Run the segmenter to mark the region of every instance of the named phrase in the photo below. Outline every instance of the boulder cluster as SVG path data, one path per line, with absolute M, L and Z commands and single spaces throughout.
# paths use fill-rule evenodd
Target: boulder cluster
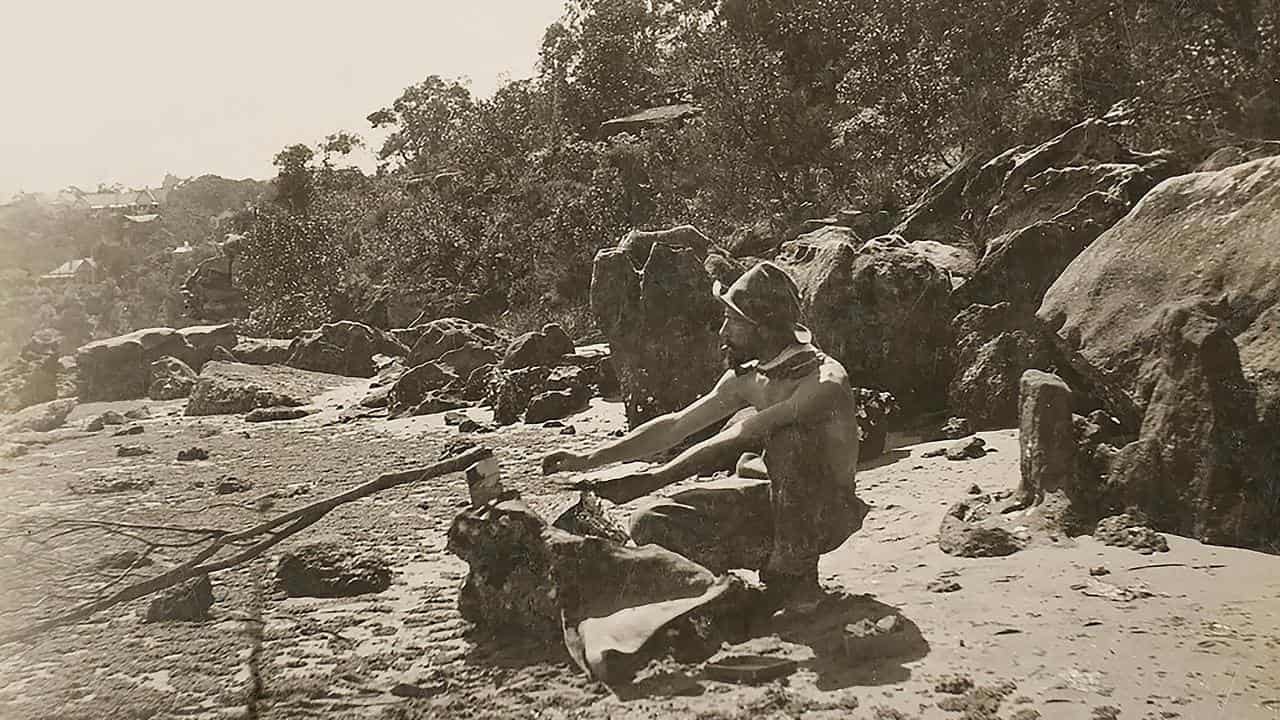
M 631 425 L 685 405 L 708 388 L 721 371 L 716 332 L 721 317 L 709 294 L 713 280 L 730 281 L 759 259 L 773 260 L 791 273 L 800 290 L 804 313 L 819 346 L 844 364 L 863 398 L 886 392 L 906 417 L 951 418 L 937 436 L 958 439 L 972 431 L 1016 426 L 1021 428 L 1023 487 L 965 499 L 944 522 L 946 545 L 983 554 L 1008 553 L 1036 539 L 1091 531 L 1097 520 L 1129 511 L 1152 527 L 1217 543 L 1272 549 L 1280 539 L 1280 435 L 1280 272 L 1280 157 L 1215 163 L 1192 173 L 1172 152 L 1138 152 L 1120 141 L 1121 122 L 1107 118 L 1084 121 L 1042 144 L 1015 147 L 994 157 L 962 162 L 899 215 L 848 211 L 764 238 L 758 226 L 717 243 L 691 227 L 630 234 L 595 258 L 591 299 L 593 313 L 612 350 Z M 1001 518 L 1029 531 L 1006 538 Z

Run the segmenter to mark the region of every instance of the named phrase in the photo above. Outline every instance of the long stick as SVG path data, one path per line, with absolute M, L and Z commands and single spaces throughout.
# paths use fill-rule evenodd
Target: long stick
M 307 505 L 243 530 L 218 536 L 186 562 L 164 573 L 126 587 L 107 597 L 90 601 L 45 620 L 23 627 L 0 636 L 0 644 L 25 639 L 63 625 L 77 622 L 105 609 L 173 586 L 199 575 L 227 569 L 258 556 L 267 549 L 317 521 L 335 507 L 354 501 L 396 486 L 417 482 L 466 469 L 470 465 L 492 455 L 491 449 L 480 447 L 423 468 L 386 474 L 343 493 Z M 204 564 L 224 547 L 269 533 L 267 537 L 225 560 Z M 277 531 L 271 532 L 285 523 L 290 525 Z

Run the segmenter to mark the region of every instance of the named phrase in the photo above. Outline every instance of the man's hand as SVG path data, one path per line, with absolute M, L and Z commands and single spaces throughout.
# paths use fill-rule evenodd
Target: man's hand
M 553 452 L 545 456 L 542 461 L 542 474 L 547 475 L 562 472 L 575 472 L 590 469 L 591 465 L 587 456 L 562 450 Z

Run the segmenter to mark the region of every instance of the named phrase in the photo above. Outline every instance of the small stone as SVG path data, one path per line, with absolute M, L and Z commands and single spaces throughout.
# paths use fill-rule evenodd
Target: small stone
M 567 425 L 560 430 L 560 435 L 576 435 L 576 428 L 572 425 Z
M 248 491 L 252 488 L 252 484 L 233 476 L 228 475 L 220 478 L 215 489 L 215 494 L 222 495 L 230 494 Z
M 560 420 L 556 420 L 552 419 L 554 420 L 549 420 L 543 423 L 541 427 L 548 428 L 560 428 L 566 425 Z
M 945 449 L 944 453 L 947 459 L 955 461 L 973 459 L 982 457 L 986 454 L 985 445 L 985 441 L 979 437 L 974 437 L 965 442 L 953 445 Z
M 961 589 L 961 585 L 953 580 L 944 578 L 939 578 L 927 584 L 926 590 L 937 593 L 947 593 L 957 591 Z
M 391 569 L 383 558 L 369 554 L 358 555 L 335 544 L 311 544 L 283 554 L 277 567 L 276 576 L 281 586 L 289 597 L 343 597 L 385 591 L 391 584 Z
M 450 411 L 445 413 L 443 418 L 446 426 L 457 426 L 469 419 L 468 416 L 463 413 L 455 411 Z
M 127 436 L 140 434 L 144 432 L 144 427 L 140 425 L 130 425 L 119 430 L 112 434 L 114 436 Z
M 181 621 L 198 622 L 208 618 L 208 612 L 214 600 L 210 581 L 207 575 L 202 575 L 163 591 L 158 597 L 153 599 L 145 617 L 148 622 L 168 621 Z
M 282 406 L 271 406 L 273 407 L 256 408 L 247 413 L 244 418 L 246 422 L 271 422 L 293 420 L 308 416 L 312 411 L 302 407 Z
M 904 624 L 897 615 L 888 615 L 874 622 L 864 619 L 846 626 L 844 632 L 844 643 L 846 654 L 850 659 L 859 661 L 894 656 L 904 653 L 907 649 L 905 639 Z
M 117 447 L 117 457 L 136 457 L 150 454 L 154 451 L 151 448 L 144 445 L 131 445 L 128 444 Z
M 1095 566 L 1090 568 L 1089 573 L 1092 576 L 1103 576 L 1109 574 L 1110 571 L 1104 566 Z
M 124 417 L 130 419 L 137 420 L 146 419 L 151 417 L 151 413 L 149 408 L 145 406 L 140 406 L 124 412 Z
M 86 432 L 98 432 L 104 429 L 105 425 L 101 417 L 96 417 L 89 420 L 86 424 L 84 428 Z
M 485 433 L 494 432 L 494 427 L 468 418 L 462 422 L 457 426 L 459 433 Z
M 133 567 L 141 567 L 153 564 L 153 561 L 146 557 L 141 555 L 135 551 L 130 550 L 110 554 L 100 557 L 97 563 L 98 569 L 105 569 L 124 570 Z
M 611 437 L 622 437 L 626 435 L 626 431 L 620 428 L 611 431 L 607 434 Z
M 934 688 L 936 692 L 957 695 L 961 695 L 973 689 L 974 683 L 970 677 L 962 675 L 949 675 L 938 680 L 935 684 Z
M 1042 717 L 1039 711 L 1033 708 L 1020 708 L 1010 716 L 1010 720 L 1038 720 Z
M 177 454 L 177 460 L 185 462 L 192 461 L 207 460 L 209 456 L 208 451 L 198 446 L 194 446 L 188 449 L 180 450 Z
M 972 484 L 968 490 L 968 494 L 973 495 L 981 495 L 983 491 L 980 486 L 976 484 Z

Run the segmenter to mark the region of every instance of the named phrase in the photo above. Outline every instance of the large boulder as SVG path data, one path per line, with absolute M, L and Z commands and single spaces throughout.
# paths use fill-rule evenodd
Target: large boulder
M 165 356 L 152 363 L 151 368 L 151 378 L 147 395 L 152 400 L 169 400 L 188 397 L 193 389 L 197 381 L 197 374 L 188 364 L 177 358 Z
M 574 344 L 566 332 L 557 324 L 547 323 L 541 330 L 528 332 L 513 340 L 502 359 L 501 368 L 510 370 L 519 369 L 535 366 L 550 366 L 559 364 L 564 356 L 574 352 Z
M 389 333 L 352 321 L 340 321 L 323 325 L 318 329 L 306 332 L 293 340 L 286 364 L 301 369 L 355 377 L 372 377 L 377 370 L 373 357 L 378 354 L 390 357 L 407 355 L 409 351 Z
M 283 553 L 277 565 L 276 576 L 280 586 L 289 597 L 344 597 L 381 592 L 390 587 L 392 572 L 384 558 L 371 554 L 354 552 L 334 543 L 312 543 Z
M 399 416 L 417 414 L 427 414 L 435 404 L 430 402 L 440 390 L 459 381 L 458 375 L 434 362 L 425 362 L 403 373 L 393 384 L 387 397 L 387 405 L 392 416 Z M 427 406 L 419 410 L 425 401 Z
M 10 416 L 0 418 L 0 434 L 24 432 L 47 432 L 63 425 L 67 417 L 78 403 L 74 398 L 53 400 L 28 407 Z
M 233 326 L 227 322 L 223 324 L 190 326 L 178 329 L 178 333 L 185 339 L 192 349 L 184 361 L 197 371 L 209 360 L 212 359 L 216 348 L 221 347 L 228 349 L 236 347 L 238 342 L 238 336 Z
M 854 385 L 889 390 L 907 412 L 941 407 L 947 380 L 945 356 L 949 344 L 948 317 L 949 279 L 937 266 L 907 249 L 876 242 L 860 243 L 852 232 L 835 226 L 817 230 L 785 245 L 778 262 L 793 275 L 800 289 L 804 314 L 818 345 L 844 364 Z
M 666 242 L 696 243 L 692 232 L 663 234 L 631 234 L 615 248 L 598 251 L 594 262 L 591 289 L 591 307 L 597 326 L 608 339 L 630 426 L 634 427 L 653 417 L 682 408 L 712 388 L 722 368 L 717 331 L 722 315 L 721 305 L 711 295 L 712 281 L 704 269 L 705 251 Z
M 500 332 L 491 326 L 455 317 L 445 317 L 418 324 L 397 333 L 404 338 L 405 345 L 411 348 L 406 359 L 406 364 L 411 367 L 427 362 L 437 360 L 447 353 L 459 348 L 468 347 L 487 350 L 500 357 L 506 350 L 508 339 Z
M 132 399 L 144 397 L 149 387 L 152 363 L 164 356 L 170 356 L 185 360 L 193 356 L 194 350 L 182 333 L 170 328 L 148 328 L 123 335 L 90 343 L 80 348 L 76 354 L 76 365 L 78 372 L 78 392 L 81 402 Z
M 32 337 L 21 350 L 18 357 L 0 369 L 0 412 L 13 411 L 35 404 L 57 399 L 60 367 L 57 337 Z
M 1280 420 L 1280 221 L 1280 158 L 1267 158 L 1208 173 L 1197 173 L 1170 179 L 1148 194 L 1131 212 L 1076 258 L 1047 292 L 1037 315 L 1064 357 L 1127 428 L 1141 427 L 1139 441 L 1122 449 L 1110 479 L 1118 502 L 1133 501 L 1164 529 L 1225 543 L 1260 546 L 1280 536 L 1279 509 L 1275 501 L 1277 445 L 1274 430 Z
M 966 418 L 979 429 L 1014 426 L 1018 421 L 1019 379 L 1030 368 L 1049 369 L 1052 359 L 1051 350 L 1037 329 L 1023 327 L 1023 322 L 1008 302 L 992 305 L 973 304 L 959 313 L 952 322 L 956 371 L 947 388 L 947 406 L 954 413 Z
M 338 385 L 342 378 L 281 366 L 263 366 L 215 361 L 209 361 L 203 368 L 191 393 L 184 414 L 191 416 L 246 413 L 257 408 L 280 406 L 304 406 L 313 395 Z
M 244 363 L 259 365 L 284 364 L 288 360 L 292 341 L 280 339 L 243 337 L 239 339 L 234 346 L 226 346 L 237 360 Z
M 197 321 L 208 322 L 219 322 L 247 316 L 249 307 L 243 290 L 233 284 L 231 272 L 232 259 L 228 257 L 214 257 L 202 261 L 184 281 L 180 288 L 186 314 Z

